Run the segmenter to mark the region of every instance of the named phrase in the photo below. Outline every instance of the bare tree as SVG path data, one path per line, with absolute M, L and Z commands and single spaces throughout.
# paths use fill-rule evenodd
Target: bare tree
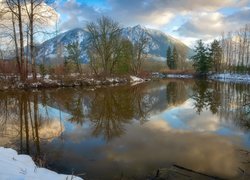
M 121 50 L 121 29 L 120 24 L 107 17 L 102 17 L 97 20 L 97 22 L 91 22 L 86 25 L 87 29 L 89 33 L 89 44 L 88 53 L 90 60 L 90 65 L 96 74 L 99 74 L 99 70 L 100 71 L 106 75 L 111 75 L 117 62 L 118 61 Z
M 233 32 L 229 32 L 226 36 L 222 37 L 222 41 L 221 43 L 222 45 L 225 68 L 230 72 L 243 73 L 249 73 L 249 69 L 250 49 L 250 27 L 249 25 L 245 25 L 245 27 L 241 28 L 238 30 Z
M 132 59 L 131 68 L 134 74 L 137 75 L 141 70 L 143 64 L 147 56 L 146 48 L 149 40 L 148 36 L 146 31 L 140 31 L 138 35 L 138 39 L 133 43 L 133 52 Z
M 39 8 L 41 8 L 42 4 L 46 2 L 45 0 L 24 0 L 26 12 L 28 17 L 29 27 L 28 31 L 29 33 L 30 42 L 29 46 L 30 52 L 30 58 L 32 66 L 32 75 L 34 80 L 36 80 L 37 76 L 36 70 L 35 53 L 35 46 L 34 42 L 35 30 L 35 21 L 42 20 L 40 19 L 44 18 Z
M 22 81 L 26 80 L 28 73 L 28 64 L 29 66 L 28 60 L 31 59 L 33 79 L 36 79 L 36 65 L 35 58 L 36 54 L 35 41 L 35 34 L 41 35 L 41 33 L 44 33 L 43 28 L 47 28 L 53 20 L 57 17 L 52 8 L 48 5 L 46 0 L 3 0 L 2 2 L 3 12 L 1 8 L 0 18 L 8 25 L 4 25 L 5 30 L 10 32 L 8 35 L 14 44 L 15 54 L 20 76 Z
M 9 11 L 10 11 L 13 16 L 12 17 L 12 23 L 14 20 L 13 27 L 14 30 L 15 26 L 15 19 L 17 20 L 19 37 L 19 46 L 20 44 L 19 51 L 18 55 L 19 54 L 17 58 L 19 58 L 18 62 L 20 65 L 19 69 L 20 73 L 21 80 L 24 81 L 25 81 L 26 77 L 25 72 L 25 68 L 24 43 L 23 25 L 23 13 L 22 4 L 21 0 L 5 0 L 7 6 Z M 16 33 L 14 33 L 16 38 L 17 39 Z M 16 39 L 15 41 L 17 41 Z

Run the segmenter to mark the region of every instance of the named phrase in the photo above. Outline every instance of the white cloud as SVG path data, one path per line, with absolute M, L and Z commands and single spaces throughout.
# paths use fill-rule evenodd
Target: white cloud
M 99 7 L 92 7 L 83 3 L 79 3 L 75 0 L 68 0 L 60 5 L 58 10 L 63 18 L 61 27 L 63 31 L 77 27 L 84 27 L 85 21 L 93 21 L 98 17 L 105 15 L 110 17 L 119 22 L 124 26 L 128 26 L 140 24 L 147 27 L 157 28 L 161 30 L 168 29 L 168 25 L 178 26 L 175 32 L 172 32 L 175 37 L 180 37 L 187 44 L 193 44 L 194 41 L 201 38 L 202 39 L 208 40 L 221 34 L 222 31 L 233 30 L 237 25 L 237 27 L 241 26 L 248 21 L 250 14 L 249 8 L 247 7 L 250 2 L 249 0 L 212 0 L 208 1 L 198 0 L 180 0 L 176 1 L 170 0 L 143 0 L 139 1 L 129 0 L 107 0 L 106 4 L 110 7 L 97 8 Z M 225 16 L 220 10 L 227 8 L 235 8 L 239 11 L 229 16 Z M 177 24 L 174 23 L 180 16 L 183 20 Z
M 221 33 L 225 27 L 223 22 L 225 17 L 221 14 L 217 12 L 204 12 L 200 13 L 194 13 L 190 14 L 189 20 L 181 26 L 176 30 L 180 35 L 199 38 L 203 38 L 205 37 L 207 39 L 211 38 Z
M 223 15 L 222 13 L 216 12 L 190 13 L 188 20 L 177 29 L 176 32 L 184 39 L 188 37 L 193 39 L 194 40 L 203 39 L 203 40 L 208 42 L 215 38 L 219 37 L 223 32 L 233 31 L 237 30 L 242 27 L 246 24 L 249 23 L 250 15 L 250 9 L 243 8 L 243 9 L 231 15 L 227 16 Z

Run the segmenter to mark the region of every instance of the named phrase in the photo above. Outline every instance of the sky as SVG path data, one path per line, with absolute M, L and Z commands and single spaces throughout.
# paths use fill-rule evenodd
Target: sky
M 182 41 L 189 46 L 193 46 L 196 40 L 201 39 L 205 41 L 209 41 L 220 36 L 222 32 L 233 31 L 241 27 L 250 22 L 250 0 L 56 0 L 56 10 L 60 16 L 60 30 L 63 31 L 78 27 L 83 28 L 87 21 L 94 21 L 101 16 L 108 16 L 117 21 L 124 27 L 137 25 L 139 24 L 146 27 L 160 30 Z

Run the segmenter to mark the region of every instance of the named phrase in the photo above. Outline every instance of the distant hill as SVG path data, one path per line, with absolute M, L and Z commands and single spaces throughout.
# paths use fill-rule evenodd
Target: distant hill
M 78 28 L 76 29 L 70 30 L 59 35 L 53 38 L 46 41 L 40 45 L 39 45 L 37 53 L 37 58 L 40 62 L 44 61 L 47 63 L 57 63 L 54 61 L 63 61 L 64 57 L 67 55 L 67 51 L 65 47 L 69 44 L 78 41 L 82 49 L 81 57 L 82 63 L 88 63 L 88 59 L 86 51 L 85 51 L 87 43 L 88 35 L 89 33 L 83 29 Z M 165 59 L 166 55 L 166 51 L 169 46 L 176 46 L 178 50 L 181 54 L 186 54 L 186 52 L 189 57 L 193 53 L 192 49 L 191 49 L 179 40 L 176 39 L 158 30 L 150 29 L 137 25 L 138 26 L 123 28 L 122 32 L 122 36 L 132 41 L 134 41 L 138 38 L 141 31 L 144 31 L 148 37 L 149 41 L 146 50 L 152 58 L 157 60 L 161 60 Z

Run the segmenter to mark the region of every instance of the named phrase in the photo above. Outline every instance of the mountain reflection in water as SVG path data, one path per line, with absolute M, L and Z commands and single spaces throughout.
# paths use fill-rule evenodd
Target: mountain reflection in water
M 131 86 L 105 87 L 95 89 L 67 88 L 36 91 L 22 91 L 0 92 L 0 116 L 1 130 L 0 145 L 14 148 L 20 152 L 32 155 L 35 160 L 56 171 L 64 173 L 85 174 L 83 177 L 87 179 L 144 179 L 160 168 L 168 168 L 175 164 L 202 173 L 223 178 L 242 178 L 242 170 L 248 173 L 248 163 L 241 163 L 247 160 L 247 155 L 238 150 L 243 149 L 249 150 L 250 144 L 249 137 L 250 119 L 248 102 L 250 86 L 245 84 L 221 83 L 216 82 L 185 80 L 163 80 Z

